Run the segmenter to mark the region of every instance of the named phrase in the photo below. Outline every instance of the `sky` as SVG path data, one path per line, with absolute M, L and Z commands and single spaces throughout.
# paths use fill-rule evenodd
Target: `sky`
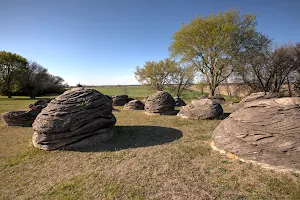
M 158 61 L 169 57 L 168 48 L 172 41 L 171 37 L 180 27 L 184 23 L 188 23 L 198 15 L 205 16 L 234 8 L 242 14 L 252 13 L 257 14 L 257 30 L 270 36 L 275 44 L 280 45 L 290 43 L 300 42 L 300 0 L 181 0 L 44 0 L 0 0 L 0 51 L 4 50 L 19 54 L 28 59 L 37 62 L 46 68 L 52 74 L 60 76 L 70 85 L 75 85 L 79 83 L 87 85 L 121 85 L 138 84 L 134 77 L 134 73 L 136 66 L 142 67 L 146 61 Z

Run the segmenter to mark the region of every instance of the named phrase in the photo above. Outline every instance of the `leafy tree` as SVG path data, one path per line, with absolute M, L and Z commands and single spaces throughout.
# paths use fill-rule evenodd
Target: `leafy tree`
M 189 24 L 183 24 L 177 32 L 173 36 L 173 41 L 169 48 L 172 57 L 179 58 L 182 62 L 186 62 L 191 64 L 204 75 L 209 86 L 210 90 L 209 95 L 213 96 L 218 85 L 231 75 L 238 63 L 239 57 L 248 49 L 252 49 L 254 45 L 251 40 L 259 35 L 262 35 L 255 30 L 256 21 L 255 23 L 256 16 L 251 14 L 241 15 L 235 10 L 231 10 L 223 13 L 221 12 L 216 15 L 212 14 L 206 18 L 199 16 L 191 21 Z
M 180 97 L 184 90 L 185 90 L 190 86 L 193 84 L 194 78 L 194 68 L 191 66 L 189 66 L 177 65 L 176 70 L 172 79 L 172 83 L 176 85 L 175 90 L 176 96 L 179 97 Z
M 150 61 L 146 62 L 143 68 L 137 67 L 135 73 L 135 77 L 140 83 L 145 84 L 150 86 L 150 88 L 155 90 L 160 91 L 164 90 L 166 85 L 171 83 L 173 77 L 176 72 L 177 69 L 175 61 L 171 61 L 171 60 L 167 58 L 164 60 L 162 60 L 158 62 L 152 61 Z
M 47 88 L 47 81 L 46 81 L 49 77 L 48 70 L 36 62 L 28 62 L 26 73 L 24 74 L 23 83 L 23 89 L 27 94 L 30 98 L 34 98 L 40 93 Z
M 20 76 L 26 71 L 26 66 L 27 62 L 26 59 L 21 56 L 20 55 L 9 52 L 4 51 L 0 51 L 0 87 L 1 93 L 8 96 L 8 98 L 11 98 L 13 92 L 18 90 L 21 86 L 20 80 Z

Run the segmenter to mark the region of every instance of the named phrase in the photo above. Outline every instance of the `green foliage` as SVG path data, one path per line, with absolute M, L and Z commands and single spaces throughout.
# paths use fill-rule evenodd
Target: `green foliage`
M 6 95 L 10 98 L 11 98 L 12 92 L 16 91 L 20 88 L 21 84 L 20 82 L 20 78 L 26 70 L 26 66 L 27 62 L 26 59 L 21 56 L 20 55 L 9 52 L 4 51 L 0 51 L 0 92 Z
M 176 72 L 177 68 L 176 67 L 176 63 L 167 58 L 164 60 L 162 60 L 158 62 L 152 61 L 150 61 L 146 62 L 143 68 L 137 67 L 135 73 L 135 77 L 140 83 L 148 85 L 150 88 L 159 91 L 165 90 L 164 89 L 166 85 L 171 83 L 173 77 Z
M 200 16 L 194 19 L 188 24 L 183 24 L 177 32 L 173 36 L 173 41 L 169 48 L 172 57 L 180 59 L 183 62 L 190 63 L 205 76 L 207 82 L 210 88 L 210 95 L 214 95 L 216 87 L 230 75 L 233 71 L 238 62 L 239 56 L 247 49 L 252 48 L 251 38 L 255 37 L 258 34 L 255 29 L 256 21 L 255 23 L 256 16 L 251 14 L 244 15 L 240 15 L 238 11 L 234 10 L 230 10 L 223 13 L 221 12 L 216 15 L 212 14 L 205 18 Z

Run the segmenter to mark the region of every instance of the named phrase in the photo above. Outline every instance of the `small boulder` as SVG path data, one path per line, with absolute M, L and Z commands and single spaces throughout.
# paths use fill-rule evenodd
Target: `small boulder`
M 42 109 L 46 107 L 47 105 L 51 100 L 52 99 L 43 99 L 36 101 L 34 104 L 30 104 L 29 107 L 32 110 L 26 111 L 13 111 L 3 114 L 2 117 L 5 123 L 9 126 L 13 126 L 30 127 L 32 126 L 32 124 L 37 116 L 42 110 Z
M 251 102 L 256 100 L 260 100 L 267 99 L 277 98 L 281 97 L 280 95 L 276 93 L 264 92 L 259 92 L 257 93 L 253 93 L 248 96 L 244 97 L 238 104 L 234 105 L 234 110 L 237 110 L 243 107 L 246 103 Z
M 177 116 L 184 118 L 199 119 L 205 120 L 206 119 L 215 119 L 219 117 L 223 114 L 223 110 L 221 105 L 218 103 L 209 99 L 202 99 L 200 100 L 191 100 L 193 101 L 189 104 L 181 108 Z
M 182 99 L 178 97 L 174 97 L 175 102 L 175 106 L 179 106 L 177 107 L 181 106 L 185 106 L 186 104 Z
M 128 95 L 115 95 L 117 96 L 112 96 L 112 103 L 113 101 L 112 105 L 115 106 L 123 106 L 130 101 L 134 99 L 133 98 L 129 98 Z
M 40 110 L 38 112 L 34 110 L 29 110 L 31 111 L 13 111 L 6 113 L 2 115 L 3 121 L 4 121 L 6 125 L 11 126 L 31 127 L 37 115 L 39 114 Z
M 222 121 L 218 127 L 214 130 L 212 138 L 214 144 L 213 146 L 223 152 L 229 152 L 237 156 L 242 159 L 252 161 L 255 163 L 259 163 L 274 169 L 296 169 L 300 172 L 300 98 L 274 98 L 272 99 L 260 99 L 246 103 L 243 107 L 234 112 L 228 117 Z
M 213 95 L 215 96 L 207 97 L 207 98 L 212 100 L 213 101 L 214 101 L 220 104 L 224 103 L 225 101 L 224 97 L 223 97 L 220 95 Z
M 256 93 L 253 93 L 248 96 L 244 97 L 240 102 L 241 103 L 245 103 L 260 99 L 264 99 L 279 98 L 280 96 L 280 95 L 276 93 L 264 92 L 260 92 Z
M 33 124 L 33 128 L 34 132 L 32 141 L 35 147 L 45 150 L 66 149 L 79 147 L 84 144 L 88 143 L 94 139 L 98 141 L 104 141 L 111 137 L 113 133 L 112 129 L 114 124 L 116 123 L 116 119 L 112 113 L 113 108 L 112 105 L 112 100 L 106 96 L 95 90 L 91 89 L 76 88 L 65 92 L 50 102 L 36 118 Z
M 124 106 L 124 110 L 144 110 L 144 104 L 139 100 L 131 100 L 131 101 L 125 104 Z
M 163 91 L 159 91 L 149 96 L 145 103 L 145 111 L 148 113 L 171 114 L 175 113 L 174 112 L 175 103 L 174 98 L 167 92 Z

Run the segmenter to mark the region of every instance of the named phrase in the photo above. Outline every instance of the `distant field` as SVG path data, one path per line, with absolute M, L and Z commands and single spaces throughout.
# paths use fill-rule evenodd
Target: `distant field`
M 99 86 L 95 87 L 89 87 L 95 89 L 104 94 L 109 95 L 118 95 L 125 94 L 131 97 L 138 98 L 143 98 L 148 96 L 153 93 L 155 93 L 155 91 L 150 89 L 146 86 Z M 201 95 L 201 92 L 197 91 L 189 90 L 185 90 L 187 91 L 184 91 L 181 97 L 184 99 L 192 99 L 197 97 Z M 169 87 L 165 89 L 173 96 L 176 96 L 173 90 Z

